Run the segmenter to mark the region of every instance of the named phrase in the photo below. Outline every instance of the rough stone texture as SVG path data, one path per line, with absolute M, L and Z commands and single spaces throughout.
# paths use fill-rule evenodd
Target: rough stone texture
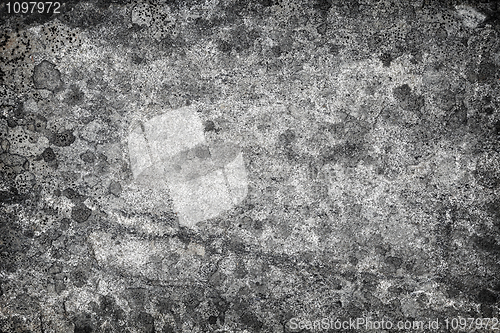
M 60 71 L 56 69 L 54 64 L 44 59 L 42 62 L 34 67 L 33 75 L 33 79 L 34 85 L 36 89 L 45 89 L 49 90 L 54 91 L 60 87 L 61 83 L 60 79 L 61 75 Z
M 46 162 L 50 162 L 56 159 L 56 156 L 52 148 L 48 147 L 43 151 L 42 156 L 45 161 Z
M 80 204 L 79 204 L 72 208 L 71 213 L 71 217 L 77 222 L 81 223 L 87 221 L 93 211 L 84 205 Z
M 114 195 L 118 197 L 119 197 L 122 191 L 122 187 L 120 183 L 115 181 L 112 181 L 109 186 L 109 192 Z
M 382 331 L 368 325 L 337 330 L 334 321 L 365 320 L 428 326 L 397 331 L 440 332 L 459 331 L 445 326 L 455 318 L 500 318 L 500 197 L 500 40 L 499 7 L 495 1 L 349 1 L 345 0 L 149 1 L 145 4 L 103 0 L 64 2 L 59 13 L 8 14 L 6 5 L 0 6 L 0 332 L 72 333 L 77 332 L 367 332 Z M 491 325 L 461 331 L 495 331 Z
M 76 139 L 72 132 L 73 131 L 67 130 L 64 131 L 59 133 L 55 133 L 51 136 L 51 140 L 54 145 L 61 147 L 65 147 L 71 145 Z

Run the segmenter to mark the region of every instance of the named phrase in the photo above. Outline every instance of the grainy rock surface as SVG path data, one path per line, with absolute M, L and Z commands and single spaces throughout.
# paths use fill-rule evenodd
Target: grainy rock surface
M 0 10 L 0 332 L 72 333 L 111 332 L 384 332 L 399 331 L 412 332 L 489 331 L 500 318 L 500 9 L 494 0 L 398 1 L 297 0 L 215 1 L 181 0 L 144 2 L 95 0 L 62 2 L 57 13 L 17 13 L 3 1 Z M 245 180 L 235 193 L 230 174 L 237 169 Z M 187 109 L 194 115 L 169 120 L 167 116 Z M 187 214 L 196 208 L 196 218 L 183 222 L 180 207 Z M 478 319 L 472 327 L 459 321 L 459 317 Z M 171 182 L 179 174 L 185 183 Z

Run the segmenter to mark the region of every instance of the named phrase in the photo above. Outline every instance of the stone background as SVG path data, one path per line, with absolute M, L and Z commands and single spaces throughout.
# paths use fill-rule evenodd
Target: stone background
M 439 320 L 440 328 L 424 331 L 447 332 L 445 318 L 500 318 L 500 197 L 500 34 L 499 8 L 495 1 L 291 0 L 171 0 L 136 3 L 126 0 L 64 1 L 58 14 L 7 14 L 6 0 L 0 3 L 0 332 L 61 332 L 300 332 L 329 331 L 307 326 L 308 320 L 366 318 L 396 322 Z M 133 126 L 163 112 L 189 105 L 197 110 L 204 123 L 207 138 L 236 142 L 243 151 L 249 182 L 248 196 L 242 204 L 193 228 L 180 227 L 167 189 L 137 187 L 132 177 L 126 139 Z M 362 328 L 339 330 L 346 332 L 381 331 Z

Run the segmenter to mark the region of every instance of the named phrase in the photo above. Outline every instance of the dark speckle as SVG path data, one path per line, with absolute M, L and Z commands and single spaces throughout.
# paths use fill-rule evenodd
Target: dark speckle
M 25 115 L 24 106 L 24 104 L 20 102 L 14 110 L 13 114 L 15 118 L 19 119 L 23 119 Z
M 94 153 L 92 151 L 88 150 L 80 155 L 80 157 L 84 163 L 90 164 L 94 163 L 96 158 Z
M 259 3 L 264 7 L 269 7 L 276 4 L 276 1 L 274 0 L 260 0 Z
M 500 245 L 496 243 L 495 238 L 494 238 L 490 236 L 487 236 L 483 237 L 476 237 L 475 240 L 475 244 L 482 250 L 493 253 L 500 253 Z
M 412 92 L 411 89 L 408 84 L 404 84 L 402 85 L 397 87 L 393 89 L 393 95 L 397 101 L 404 101 L 410 98 Z
M 397 257 L 390 256 L 388 257 L 387 257 L 385 261 L 390 265 L 394 266 L 395 268 L 399 268 L 402 264 L 402 259 L 401 259 Z
M 132 63 L 138 65 L 142 64 L 144 62 L 144 58 L 139 56 L 138 54 L 134 53 L 132 56 Z
M 77 105 L 82 103 L 84 99 L 84 94 L 80 89 L 78 86 L 72 85 L 69 92 L 68 92 L 66 96 L 65 101 L 68 105 L 73 106 Z
M 67 230 L 69 227 L 71 223 L 71 220 L 68 218 L 63 218 L 62 220 L 61 218 L 60 225 L 60 229 L 63 230 Z
M 219 40 L 217 44 L 218 44 L 218 48 L 221 52 L 225 53 L 229 53 L 232 50 L 233 46 L 232 44 L 227 41 L 223 40 Z
M 167 322 L 164 326 L 162 332 L 165 333 L 172 333 L 176 332 L 176 330 L 171 324 Z
M 74 142 L 76 138 L 70 130 L 66 130 L 66 131 L 59 133 L 53 134 L 52 141 L 53 144 L 60 147 L 65 147 L 70 145 Z
M 205 122 L 205 124 L 204 131 L 207 132 L 216 131 L 217 133 L 217 129 L 215 123 L 211 120 L 209 120 Z
M 56 156 L 52 148 L 48 147 L 43 151 L 42 156 L 45 162 L 50 162 L 56 159 Z
M 424 100 L 422 96 L 418 96 L 413 93 L 412 90 L 408 84 L 404 84 L 394 88 L 393 93 L 394 98 L 398 101 L 403 109 L 412 111 L 417 112 L 422 108 L 424 104 Z
M 483 110 L 483 112 L 487 115 L 492 115 L 494 113 L 494 109 L 491 107 L 485 107 Z
M 318 26 L 317 27 L 317 32 L 321 35 L 322 35 L 326 34 L 328 25 L 327 24 L 325 21 L 324 23 L 322 23 Z
M 500 121 L 496 121 L 493 125 L 492 127 L 492 131 L 495 136 L 499 136 L 500 134 Z
M 34 120 L 34 127 L 35 131 L 40 132 L 41 132 L 46 129 L 47 120 L 46 118 L 38 114 Z
M 387 53 L 383 53 L 379 58 L 379 59 L 382 63 L 384 67 L 388 67 L 390 66 L 393 59 L 391 55 L 392 54 L 385 52 Z
M 252 30 L 248 31 L 245 27 L 241 26 L 235 28 L 232 34 L 232 44 L 234 49 L 239 52 L 246 50 L 250 48 L 254 45 L 254 41 L 259 37 L 258 31 Z M 273 52 L 276 56 L 277 51 L 280 47 L 273 47 Z
M 279 135 L 279 136 L 278 140 L 281 145 L 287 146 L 294 142 L 296 138 L 296 136 L 295 132 L 291 129 L 288 129 Z
M 155 332 L 154 319 L 149 313 L 145 312 L 140 312 L 137 317 L 138 317 L 137 320 L 139 324 L 141 327 L 141 331 L 145 333 L 153 333 Z
M 255 330 L 258 331 L 263 327 L 263 323 L 259 320 L 257 316 L 252 313 L 248 312 L 246 312 L 241 315 L 241 321 L 245 326 L 250 327 Z
M 57 294 L 59 294 L 66 289 L 66 286 L 63 280 L 57 279 L 55 282 L 55 290 Z
M 273 46 L 271 49 L 272 53 L 275 57 L 279 57 L 281 55 L 282 51 L 280 46 Z
M 19 194 L 15 188 L 11 188 L 11 190 L 9 191 L 0 191 L 0 202 L 3 203 L 12 203 L 21 202 L 27 198 L 24 196 Z
M 496 303 L 497 299 L 497 296 L 492 292 L 487 289 L 484 289 L 480 290 L 477 296 L 478 303 L 479 302 L 485 304 L 492 304 Z
M 217 317 L 215 316 L 210 316 L 208 319 L 208 323 L 211 325 L 215 325 L 217 322 Z
M 18 125 L 16 120 L 12 118 L 7 118 L 7 124 L 9 128 L 13 128 L 17 126 Z
M 79 325 L 75 325 L 74 332 L 75 333 L 92 333 L 93 331 L 92 327 L 90 325 L 86 324 L 77 324 Z
M 71 200 L 77 200 L 81 199 L 82 196 L 76 191 L 72 188 L 66 188 L 62 193 L 64 196 Z
M 488 62 L 484 62 L 479 65 L 479 66 L 477 78 L 480 83 L 484 83 L 495 77 L 498 71 L 498 69 L 496 65 L 492 63 Z
M 332 0 L 318 0 L 314 6 L 314 8 L 318 10 L 323 14 L 327 14 L 330 9 L 332 6 Z
M 72 208 L 71 216 L 73 220 L 74 220 L 79 223 L 81 223 L 87 221 L 90 216 L 92 212 L 92 210 L 87 207 L 83 204 L 80 204 Z

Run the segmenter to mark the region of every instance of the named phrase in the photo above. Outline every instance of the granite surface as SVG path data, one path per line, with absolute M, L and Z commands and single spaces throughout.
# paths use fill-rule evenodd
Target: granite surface
M 58 12 L 15 13 L 15 1 L 0 2 L 0 332 L 72 333 L 111 332 L 497 332 L 500 326 L 500 7 L 495 1 L 293 0 L 153 0 L 145 2 L 95 0 L 61 2 Z

